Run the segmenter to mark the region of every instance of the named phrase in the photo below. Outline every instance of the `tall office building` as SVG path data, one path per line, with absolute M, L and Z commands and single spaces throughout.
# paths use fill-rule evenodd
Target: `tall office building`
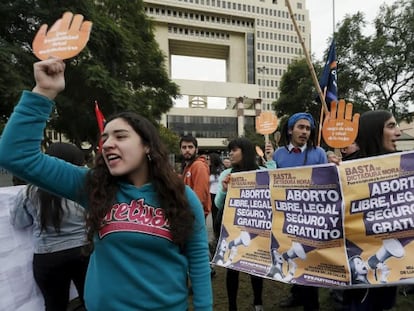
M 224 60 L 225 81 L 203 81 L 179 79 L 172 79 L 180 86 L 180 93 L 188 98 L 185 108 L 174 107 L 162 118 L 162 123 L 179 134 L 192 134 L 198 138 L 201 147 L 225 149 L 228 139 L 243 135 L 246 128 L 254 128 L 254 117 L 264 110 L 270 110 L 272 102 L 278 99 L 280 79 L 293 59 L 303 57 L 302 48 L 284 0 L 239 0 L 235 1 L 211 0 L 144 0 L 146 13 L 154 22 L 156 39 L 167 58 L 167 69 L 171 77 L 172 56 L 190 56 Z M 305 7 L 306 0 L 291 0 L 290 3 L 303 39 L 308 51 L 310 46 L 310 27 L 309 14 Z M 208 97 L 223 98 L 225 109 L 210 109 Z

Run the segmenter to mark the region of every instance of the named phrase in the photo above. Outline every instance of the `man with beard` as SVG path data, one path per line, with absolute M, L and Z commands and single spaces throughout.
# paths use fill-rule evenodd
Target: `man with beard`
M 207 161 L 206 156 L 202 155 L 198 156 L 198 143 L 195 137 L 187 135 L 180 138 L 180 149 L 183 160 L 182 176 L 185 184 L 192 188 L 197 195 L 203 206 L 205 217 L 207 217 L 211 209 L 211 200 L 209 183 L 210 173 Z
M 206 219 L 211 210 L 210 181 L 210 171 L 206 156 L 202 155 L 198 156 L 198 143 L 195 137 L 191 135 L 185 135 L 180 140 L 180 149 L 183 161 L 182 166 L 182 177 L 185 184 L 192 188 L 201 202 L 203 207 L 205 219 Z M 216 274 L 215 269 L 211 265 L 211 278 Z M 189 286 L 189 293 L 192 294 L 192 288 Z
M 311 114 L 302 112 L 292 115 L 283 127 L 281 135 L 281 146 L 273 153 L 273 159 L 276 163 L 276 168 L 281 168 L 294 167 L 308 165 L 323 164 L 328 162 L 325 150 L 316 145 L 316 139 L 315 122 Z M 293 285 L 290 296 L 280 302 L 279 307 L 284 308 L 303 305 L 303 311 L 310 311 L 319 310 L 318 291 L 318 287 L 311 287 L 300 285 Z

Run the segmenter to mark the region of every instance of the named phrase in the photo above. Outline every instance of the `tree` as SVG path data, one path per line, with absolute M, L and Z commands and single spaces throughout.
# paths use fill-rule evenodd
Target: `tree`
M 347 90 L 351 100 L 368 105 L 372 109 L 384 109 L 392 111 L 395 116 L 400 117 L 408 112 L 407 107 L 414 102 L 413 92 L 414 84 L 414 2 L 410 0 L 400 0 L 389 6 L 383 5 L 378 16 L 374 19 L 375 33 L 369 36 L 364 36 L 362 31 L 366 24 L 362 12 L 351 16 L 347 16 L 341 24 L 336 35 L 338 62 L 340 66 L 339 72 L 343 71 L 346 75 L 337 78 L 340 86 L 343 80 L 347 79 L 353 87 Z
M 309 112 L 314 118 L 316 123 L 320 124 L 321 103 L 317 101 L 317 92 L 310 73 L 306 60 L 306 58 L 295 60 L 288 66 L 287 72 L 282 77 L 280 85 L 280 98 L 273 104 L 279 118 L 279 130 L 280 132 L 288 117 L 297 112 Z M 361 113 L 370 109 L 363 103 L 351 101 L 349 99 L 353 93 L 355 88 L 359 88 L 360 81 L 349 78 L 353 76 L 345 65 L 343 68 L 340 62 L 338 65 L 338 97 L 352 103 L 353 105 L 353 113 Z M 321 63 L 314 63 L 314 68 L 317 76 L 321 76 L 323 67 Z
M 180 138 L 178 135 L 162 125 L 159 125 L 159 130 L 162 140 L 171 154 L 175 154 L 178 155 L 180 154 L 180 150 L 179 145 Z
M 244 130 L 245 130 L 245 134 L 244 137 L 246 138 L 255 145 L 256 145 L 264 149 L 265 142 L 264 135 L 257 133 L 255 129 L 253 129 L 250 127 L 245 127 Z
M 33 55 L 29 52 L 30 48 L 30 41 L 27 40 L 29 34 L 33 34 L 33 20 L 24 17 L 33 9 L 32 5 L 26 1 L 4 1 L 0 3 L 0 37 L 0 112 L 1 124 L 4 124 L 11 113 L 14 105 L 18 99 L 22 89 L 27 89 L 31 87 L 33 82 L 32 64 L 35 59 Z
M 310 113 L 317 119 L 319 118 L 321 105 L 315 101 L 317 92 L 312 80 L 307 63 L 305 58 L 301 58 L 293 61 L 288 67 L 287 71 L 282 77 L 279 89 L 280 89 L 280 97 L 274 104 L 274 108 L 279 118 L 285 115 L 291 115 L 298 112 L 303 112 L 305 111 Z M 315 68 L 316 72 L 321 72 L 321 66 L 316 63 Z
M 0 99 L 13 98 L 7 102 L 9 108 L 2 111 L 4 116 L 8 116 L 17 98 L 16 94 L 18 89 L 27 88 L 32 84 L 31 64 L 34 59 L 31 53 L 30 45 L 35 33 L 40 25 L 44 23 L 51 25 L 66 11 L 82 14 L 85 18 L 93 22 L 92 32 L 87 47 L 76 57 L 67 61 L 66 77 L 67 87 L 57 98 L 56 113 L 50 121 L 50 126 L 63 133 L 74 143 L 80 146 L 85 141 L 96 147 L 98 131 L 94 113 L 94 101 L 98 101 L 101 109 L 106 116 L 120 111 L 129 110 L 135 111 L 147 117 L 156 124 L 162 114 L 172 107 L 172 99 L 178 95 L 178 86 L 170 81 L 166 71 L 164 57 L 154 37 L 152 25 L 145 14 L 141 0 L 122 1 L 118 0 L 88 1 L 48 1 L 44 0 L 30 1 L 19 0 L 5 4 L 0 4 L 1 11 L 7 8 L 8 23 L 0 31 L 6 34 L 13 31 L 13 35 L 6 36 L 4 44 L 0 44 L 0 58 L 16 59 L 16 63 L 25 70 L 14 70 L 20 84 L 12 89 L 17 91 L 0 93 Z M 16 56 L 10 56 L 10 51 L 13 47 Z M 3 76 L 0 82 L 8 79 Z

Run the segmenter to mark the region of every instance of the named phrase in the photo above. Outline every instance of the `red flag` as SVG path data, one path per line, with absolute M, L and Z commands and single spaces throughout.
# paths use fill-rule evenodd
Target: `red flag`
M 98 125 L 99 130 L 99 134 L 101 135 L 104 129 L 105 118 L 104 116 L 99 108 L 98 103 L 99 102 L 95 101 L 95 113 Z M 99 152 L 102 148 L 102 142 L 100 138 L 99 141 Z

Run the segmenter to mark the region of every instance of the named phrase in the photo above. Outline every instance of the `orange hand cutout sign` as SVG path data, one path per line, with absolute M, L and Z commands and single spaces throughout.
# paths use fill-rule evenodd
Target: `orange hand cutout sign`
M 331 109 L 325 119 L 323 123 L 323 127 L 322 131 L 323 137 L 327 145 L 334 148 L 343 148 L 348 146 L 352 144 L 355 140 L 357 136 L 358 130 L 359 119 L 360 115 L 356 112 L 352 118 L 352 103 L 345 104 L 345 100 L 339 100 L 338 108 L 336 102 L 331 102 Z
M 265 142 L 267 143 L 269 140 L 269 134 L 273 133 L 277 128 L 278 124 L 278 120 L 276 116 L 271 112 L 269 111 L 264 111 L 266 112 L 261 112 L 259 116 L 256 117 L 256 132 L 260 134 L 265 135 Z
M 32 45 L 35 56 L 41 60 L 45 60 L 51 57 L 54 57 L 62 59 L 67 59 L 76 56 L 86 45 L 89 39 L 92 23 L 92 22 L 83 20 L 83 16 L 79 14 L 74 15 L 70 12 L 65 12 L 62 17 L 55 22 L 51 28 L 47 32 L 48 26 L 47 24 L 43 24 L 38 31 L 33 41 Z
M 260 114 L 260 115 L 256 117 L 256 132 L 260 134 L 266 135 L 273 133 L 277 128 L 278 124 L 278 120 L 276 116 L 271 112 L 269 111 L 265 111 Z

